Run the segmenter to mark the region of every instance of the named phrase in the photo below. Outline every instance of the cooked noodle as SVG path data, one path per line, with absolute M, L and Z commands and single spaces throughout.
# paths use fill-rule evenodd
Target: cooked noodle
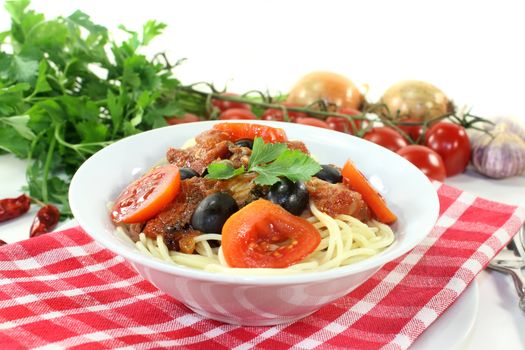
M 241 275 L 282 275 L 306 272 L 322 271 L 351 264 L 378 254 L 392 244 L 394 240 L 394 234 L 390 227 L 377 221 L 372 220 L 366 224 L 349 215 L 339 215 L 334 218 L 318 210 L 312 201 L 310 203 L 310 211 L 314 215 L 306 219 L 314 225 L 321 235 L 321 242 L 313 253 L 302 261 L 286 268 L 232 268 L 228 266 L 224 258 L 221 248 L 212 248 L 208 241 L 221 241 L 222 236 L 218 234 L 203 234 L 195 237 L 196 249 L 196 254 L 187 254 L 169 250 L 160 234 L 155 240 L 140 232 L 139 241 L 134 243 L 138 250 L 146 254 L 168 262 L 202 270 Z M 125 228 L 119 227 L 117 231 L 119 236 L 126 236 L 126 241 L 132 241 L 125 232 Z

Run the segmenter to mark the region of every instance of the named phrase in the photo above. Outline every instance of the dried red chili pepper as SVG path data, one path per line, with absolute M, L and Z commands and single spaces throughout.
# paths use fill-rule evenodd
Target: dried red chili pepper
M 0 239 L 0 246 L 6 245 L 8 243 Z
M 58 209 L 54 206 L 49 204 L 42 207 L 37 213 L 31 227 L 30 232 L 30 237 L 38 236 L 49 232 L 56 226 L 58 222 L 60 217 L 60 213 Z
M 30 199 L 27 195 L 23 194 L 16 198 L 7 198 L 0 200 L 0 222 L 6 221 L 17 217 L 25 213 L 29 210 L 30 206 Z

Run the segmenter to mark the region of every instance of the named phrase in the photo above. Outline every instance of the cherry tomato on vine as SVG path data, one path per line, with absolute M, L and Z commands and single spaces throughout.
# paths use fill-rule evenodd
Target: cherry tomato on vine
M 326 120 L 330 128 L 330 129 L 350 134 L 354 134 L 354 129 L 351 123 L 348 119 L 341 117 L 333 116 L 329 116 Z M 351 116 L 361 115 L 361 112 L 359 110 L 351 108 L 339 108 L 336 113 L 345 114 Z M 356 131 L 360 130 L 362 126 L 362 120 L 354 119 L 355 132 Z
M 313 225 L 304 218 L 291 214 L 280 206 L 264 199 L 259 199 L 247 205 L 228 218 L 222 229 L 222 248 L 225 259 L 229 266 L 241 268 L 284 268 L 302 260 L 315 250 L 321 239 L 319 232 Z
M 261 119 L 265 120 L 278 121 L 284 121 L 284 113 L 282 109 L 276 109 L 270 108 L 265 111 L 261 118 Z M 294 122 L 299 118 L 303 118 L 307 117 L 307 114 L 303 112 L 287 111 L 288 117 L 290 121 Z M 282 103 L 286 107 L 303 107 L 295 104 L 286 103 Z
M 169 164 L 157 167 L 129 185 L 122 192 L 117 199 L 111 211 L 111 217 L 115 223 L 142 223 L 158 214 L 168 204 L 176 197 L 180 190 L 180 184 L 181 182 L 179 170 L 177 166 Z
M 214 129 L 223 131 L 228 133 L 234 142 L 243 139 L 253 139 L 260 136 L 265 142 L 284 142 L 288 140 L 285 131 L 280 128 L 276 128 L 264 125 L 248 123 L 220 123 L 213 126 Z
M 217 99 L 212 99 L 211 103 L 214 107 L 218 108 L 220 112 L 223 112 L 229 109 L 237 108 L 240 109 L 251 110 L 251 106 L 250 105 L 246 103 L 230 101 Z M 224 93 L 221 95 L 228 96 L 239 96 L 238 94 L 232 93 Z
M 374 127 L 362 137 L 367 140 L 382 146 L 394 152 L 396 152 L 400 149 L 408 145 L 407 141 L 403 137 L 399 132 L 389 127 Z
M 288 95 L 287 102 L 298 104 L 303 106 L 308 105 L 316 101 L 321 99 L 334 104 L 338 107 L 347 107 L 359 109 L 363 101 L 363 96 L 352 81 L 341 75 L 330 72 L 313 72 L 304 76 L 297 82 Z
M 345 133 L 353 134 L 352 132 L 352 128 L 351 124 L 349 120 L 341 117 L 328 117 L 326 120 L 326 124 L 327 122 L 329 128 L 333 130 Z
M 407 134 L 411 138 L 413 142 L 415 142 L 422 141 L 423 129 L 422 121 L 418 119 L 414 118 L 404 118 L 398 121 L 401 123 L 414 123 L 414 125 L 406 125 L 398 124 L 397 127 Z M 406 140 L 409 141 L 411 140 Z
M 447 122 L 440 122 L 432 126 L 428 131 L 427 130 L 425 145 L 437 153 L 442 157 L 445 167 L 447 176 L 452 176 L 463 172 L 469 163 L 471 151 L 470 142 L 466 131 L 463 127 L 453 123 Z
M 310 117 L 306 117 L 304 118 L 298 118 L 296 121 L 296 123 L 306 125 L 314 126 L 328 129 L 330 128 L 327 122 L 316 118 Z
M 409 145 L 397 151 L 398 154 L 408 160 L 422 171 L 427 177 L 440 181 L 444 181 L 446 177 L 446 173 L 445 166 L 441 157 L 441 156 L 429 148 L 421 145 Z
M 193 114 L 189 113 L 185 113 L 185 114 L 179 117 L 178 116 L 170 117 L 165 117 L 166 122 L 170 125 L 174 125 L 186 123 L 197 122 L 202 120 L 197 116 Z
M 220 121 L 221 120 L 253 120 L 257 119 L 257 118 L 254 113 L 253 113 L 249 110 L 244 109 L 240 108 L 233 108 L 222 112 L 219 116 Z

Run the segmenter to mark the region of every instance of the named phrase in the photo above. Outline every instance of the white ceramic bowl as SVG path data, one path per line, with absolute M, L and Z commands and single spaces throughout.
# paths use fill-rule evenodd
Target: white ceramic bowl
M 352 265 L 323 272 L 309 273 L 287 276 L 234 276 L 202 271 L 170 264 L 142 254 L 133 245 L 124 242 L 115 235 L 114 228 L 108 214 L 107 203 L 114 200 L 123 188 L 163 158 L 169 146 L 180 147 L 186 140 L 203 131 L 211 128 L 215 122 L 204 122 L 185 124 L 157 129 L 126 138 L 101 150 L 85 162 L 76 173 L 71 183 L 69 197 L 72 210 L 81 227 L 95 240 L 116 254 L 123 256 L 143 277 L 165 293 L 179 300 L 196 312 L 210 318 L 230 323 L 255 326 L 270 325 L 294 321 L 310 314 L 332 301 L 345 295 L 361 284 L 386 263 L 406 253 L 416 245 L 430 232 L 438 216 L 439 204 L 436 192 L 429 180 L 415 167 L 403 158 L 386 149 L 364 140 L 341 133 L 319 128 L 295 124 L 257 121 L 261 123 L 284 128 L 289 138 L 304 141 L 311 152 L 322 163 L 343 164 L 350 157 L 384 197 L 399 219 L 393 227 L 396 234 L 396 240 L 393 245 L 379 255 Z

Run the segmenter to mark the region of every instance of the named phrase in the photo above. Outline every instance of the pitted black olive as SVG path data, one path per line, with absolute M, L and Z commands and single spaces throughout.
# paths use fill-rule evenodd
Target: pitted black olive
M 321 165 L 322 169 L 317 173 L 314 176 L 320 179 L 328 182 L 333 184 L 342 182 L 342 176 L 340 171 L 336 168 L 330 165 Z
M 251 139 L 241 139 L 237 141 L 236 140 L 235 145 L 242 147 L 246 147 L 252 149 L 253 147 L 253 140 Z
M 237 204 L 231 195 L 223 192 L 217 192 L 206 197 L 199 203 L 192 216 L 191 221 L 193 228 L 205 233 L 220 233 L 224 224 L 229 217 L 239 209 Z
M 182 167 L 178 169 L 181 177 L 181 180 L 188 179 L 194 177 L 198 177 L 199 175 L 196 171 L 190 168 L 186 167 Z
M 272 185 L 266 197 L 270 201 L 281 206 L 289 212 L 295 215 L 300 215 L 307 207 L 309 200 L 309 193 L 304 183 L 299 181 L 295 183 L 285 178 Z

